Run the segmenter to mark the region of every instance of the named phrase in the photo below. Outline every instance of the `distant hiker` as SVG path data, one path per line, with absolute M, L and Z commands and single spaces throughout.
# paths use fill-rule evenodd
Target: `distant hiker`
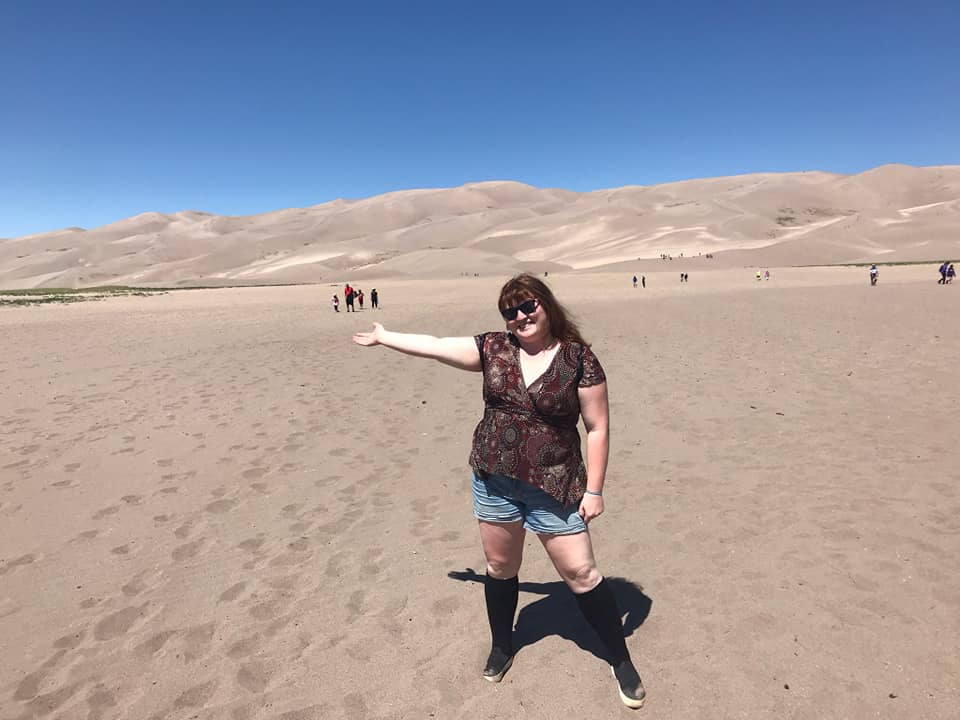
M 951 263 L 948 268 L 946 274 L 946 283 L 952 283 L 955 277 L 955 269 L 953 264 Z
M 358 289 L 356 293 L 356 298 L 359 305 L 360 309 L 363 309 L 364 303 L 364 296 L 363 291 Z
M 349 283 L 345 285 L 344 291 L 345 299 L 347 307 L 347 312 L 355 311 L 354 304 L 355 294 L 354 290 Z
M 878 281 L 878 268 L 874 263 L 869 270 L 870 282 L 871 286 L 875 286 Z
M 636 275 L 634 275 L 632 279 L 632 283 L 634 288 L 636 288 L 638 284 L 638 279 Z
M 376 288 L 371 289 L 371 306 L 374 310 L 378 308 L 378 293 Z
M 339 312 L 339 309 L 340 301 L 336 293 L 332 297 L 332 306 L 335 312 Z
M 759 269 L 756 272 L 756 279 L 757 281 L 761 281 L 762 277 L 761 272 Z
M 947 273 L 948 269 L 948 262 L 944 261 L 939 269 L 940 276 L 940 280 L 938 280 L 938 284 L 946 284 Z
M 770 272 L 767 268 L 764 273 L 764 279 L 768 281 L 770 278 Z

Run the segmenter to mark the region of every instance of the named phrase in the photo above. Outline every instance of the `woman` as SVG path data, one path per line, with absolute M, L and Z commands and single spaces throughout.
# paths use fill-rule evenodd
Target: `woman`
M 606 382 L 602 367 L 561 304 L 543 282 L 527 273 L 511 278 L 501 289 L 498 305 L 506 324 L 506 332 L 490 332 L 471 337 L 437 337 L 388 331 L 377 322 L 370 332 L 357 333 L 352 340 L 362 346 L 381 345 L 410 355 L 431 358 L 460 369 L 483 373 L 484 414 L 474 433 L 471 456 L 473 499 L 486 561 L 485 598 L 493 644 L 482 677 L 498 683 L 514 662 L 512 635 L 519 590 L 518 578 L 526 530 L 536 533 L 562 579 L 574 593 L 581 610 L 606 647 L 622 702 L 630 708 L 641 708 L 646 693 L 625 644 L 621 619 L 613 592 L 597 568 L 587 524 L 604 512 L 603 491 L 608 452 L 608 404 Z M 582 416 L 587 433 L 587 463 L 581 456 L 577 424 Z

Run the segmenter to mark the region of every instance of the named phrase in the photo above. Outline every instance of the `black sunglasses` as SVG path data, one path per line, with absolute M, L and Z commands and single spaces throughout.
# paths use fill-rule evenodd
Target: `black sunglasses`
M 505 320 L 512 321 L 516 319 L 518 315 L 518 311 L 522 311 L 525 315 L 529 316 L 536 310 L 539 305 L 539 301 L 535 298 L 531 298 L 515 306 L 506 308 L 501 310 L 501 314 Z

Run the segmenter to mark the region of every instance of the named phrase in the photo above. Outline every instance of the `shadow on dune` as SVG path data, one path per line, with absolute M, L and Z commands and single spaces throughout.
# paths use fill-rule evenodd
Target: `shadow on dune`
M 549 636 L 555 635 L 574 642 L 582 649 L 607 662 L 606 653 L 593 631 L 582 616 L 572 593 L 563 581 L 559 580 L 545 583 L 519 582 L 519 592 L 544 596 L 525 605 L 522 595 L 520 599 L 521 608 L 517 617 L 514 634 L 514 643 L 516 652 Z M 652 607 L 652 601 L 643 591 L 642 587 L 626 579 L 607 576 L 606 580 L 610 584 L 617 601 L 623 620 L 625 637 L 629 637 L 647 619 Z M 464 582 L 484 583 L 484 576 L 470 568 L 463 571 L 450 571 L 447 577 Z

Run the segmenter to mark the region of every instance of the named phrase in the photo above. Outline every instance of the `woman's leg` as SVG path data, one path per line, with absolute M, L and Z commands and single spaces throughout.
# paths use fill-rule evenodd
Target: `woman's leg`
M 486 560 L 485 601 L 492 639 L 492 648 L 483 672 L 484 678 L 493 682 L 499 682 L 510 667 L 514 653 L 512 642 L 513 627 L 519 592 L 518 572 L 521 565 L 525 532 L 522 521 L 503 523 L 479 521 L 481 540 Z
M 607 651 L 614 675 L 618 682 L 621 700 L 627 707 L 638 708 L 642 706 L 645 695 L 641 680 L 632 662 L 625 642 L 620 612 L 611 588 L 598 570 L 594 556 L 589 531 L 568 535 L 539 535 L 540 539 L 558 573 L 574 594 L 581 612 L 599 637 Z

